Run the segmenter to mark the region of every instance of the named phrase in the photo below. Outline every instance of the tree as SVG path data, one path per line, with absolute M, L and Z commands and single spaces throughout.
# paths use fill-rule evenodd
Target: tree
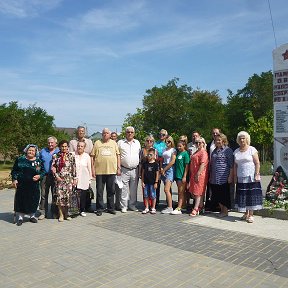
M 271 71 L 267 71 L 269 72 L 264 72 L 259 75 L 255 74 L 249 78 L 247 83 L 243 89 L 239 89 L 236 94 L 233 94 L 231 90 L 228 90 L 227 104 L 225 106 L 225 113 L 227 130 L 227 134 L 228 138 L 235 139 L 237 134 L 240 130 L 248 130 L 248 123 L 246 120 L 246 114 L 249 110 L 251 112 L 254 120 L 256 121 L 260 118 L 266 115 L 273 115 L 273 75 Z M 269 138 L 270 139 L 273 135 L 273 129 Z
M 125 133 L 126 127 L 131 126 L 133 126 L 135 130 L 135 138 L 137 138 L 140 142 L 140 143 L 144 142 L 145 137 L 147 136 L 149 132 L 146 131 L 144 126 L 145 126 L 144 116 L 143 109 L 137 108 L 137 112 L 133 114 L 128 113 L 126 117 L 122 126 L 122 132 L 120 136 L 120 137 L 125 138 Z
M 263 162 L 267 160 L 268 156 L 270 156 L 270 160 L 273 155 L 269 154 L 271 145 L 272 147 L 273 141 L 273 112 L 270 110 L 263 116 L 255 120 L 253 115 L 251 111 L 248 111 L 245 113 L 247 125 L 247 131 L 250 135 L 252 140 L 256 147 L 258 146 L 260 149 L 260 158 Z
M 136 129 L 137 137 L 144 137 L 150 134 L 157 135 L 161 129 L 166 129 L 171 136 L 177 141 L 179 136 L 185 134 L 189 137 L 193 130 L 199 130 L 204 135 L 210 135 L 210 131 L 213 126 L 218 126 L 223 127 L 224 122 L 224 107 L 218 94 L 217 91 L 208 91 L 194 90 L 190 87 L 186 85 L 177 85 L 179 78 L 174 78 L 165 85 L 146 90 L 143 100 L 143 108 L 137 110 L 136 114 L 128 114 L 124 122 L 123 129 L 128 125 L 133 125 Z M 142 132 L 139 134 L 139 129 Z
M 192 98 L 192 88 L 186 85 L 177 86 L 178 78 L 173 78 L 175 79 L 170 80 L 167 84 L 160 87 L 154 87 L 146 91 L 146 94 L 143 99 L 143 110 L 145 122 L 144 126 L 146 131 L 153 134 L 157 134 L 162 129 L 166 129 L 169 133 L 178 131 L 178 135 L 186 133 L 184 126 L 183 126 L 189 117 L 189 108 Z
M 224 106 L 220 97 L 217 91 L 211 91 L 213 92 L 196 90 L 197 91 L 193 91 L 192 100 L 190 108 L 190 114 L 189 121 L 187 122 L 189 126 L 186 127 L 186 131 L 190 131 L 190 134 L 194 130 L 199 130 L 208 143 L 211 132 L 212 127 L 219 127 L 222 131 L 226 131 L 226 126 Z
M 22 153 L 23 149 L 27 144 L 32 143 L 38 145 L 39 148 L 47 146 L 47 138 L 52 135 L 60 139 L 69 139 L 69 137 L 66 133 L 60 132 L 55 130 L 54 117 L 47 114 L 47 112 L 43 109 L 34 105 L 31 105 L 27 108 L 22 108 L 16 101 L 0 105 L 0 154 L 3 155 L 4 159 L 8 159 L 13 158 Z

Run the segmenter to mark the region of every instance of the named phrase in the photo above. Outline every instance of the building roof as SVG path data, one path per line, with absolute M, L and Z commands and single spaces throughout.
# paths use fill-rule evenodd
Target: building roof
M 63 132 L 67 134 L 72 138 L 75 137 L 76 133 L 76 129 L 75 128 L 61 127 L 55 127 L 55 130 Z

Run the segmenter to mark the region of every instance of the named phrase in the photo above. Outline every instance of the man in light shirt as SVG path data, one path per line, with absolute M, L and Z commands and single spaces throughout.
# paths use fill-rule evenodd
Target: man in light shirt
M 78 126 L 77 128 L 76 135 L 77 139 L 70 140 L 69 145 L 69 151 L 72 152 L 76 152 L 77 150 L 77 145 L 79 141 L 85 142 L 86 143 L 84 152 L 88 153 L 90 155 L 91 152 L 93 147 L 93 144 L 91 139 L 85 138 L 86 131 L 85 127 L 81 126 Z
M 122 213 L 126 213 L 128 208 L 133 211 L 139 211 L 136 207 L 137 197 L 137 189 L 139 178 L 139 155 L 141 150 L 141 146 L 138 140 L 134 139 L 135 131 L 134 127 L 128 126 L 126 129 L 126 138 L 118 141 L 118 145 L 120 153 L 121 170 L 121 174 L 123 185 L 121 196 L 121 209 Z
M 198 131 L 193 131 L 192 134 L 192 140 L 191 142 L 187 144 L 187 146 L 190 156 L 194 154 L 197 150 L 198 148 L 196 144 L 195 143 L 196 140 L 200 138 L 201 135 L 200 134 Z

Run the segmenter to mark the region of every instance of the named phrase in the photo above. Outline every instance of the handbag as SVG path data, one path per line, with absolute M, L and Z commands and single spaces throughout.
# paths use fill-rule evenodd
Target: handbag
M 89 196 L 91 200 L 94 199 L 95 195 L 94 196 L 94 192 L 91 186 L 92 185 L 89 185 L 88 192 Z
M 70 201 L 68 211 L 69 216 L 73 216 L 71 217 L 78 215 L 80 211 L 80 196 L 78 191 L 76 187 L 73 187 L 73 189 L 70 195 Z

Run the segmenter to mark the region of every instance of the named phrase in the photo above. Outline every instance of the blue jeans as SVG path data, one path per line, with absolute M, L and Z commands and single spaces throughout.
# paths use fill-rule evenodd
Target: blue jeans
M 151 199 L 155 199 L 156 197 L 156 189 L 154 188 L 154 184 L 145 184 L 144 193 L 144 198 L 148 198 L 150 197 Z

